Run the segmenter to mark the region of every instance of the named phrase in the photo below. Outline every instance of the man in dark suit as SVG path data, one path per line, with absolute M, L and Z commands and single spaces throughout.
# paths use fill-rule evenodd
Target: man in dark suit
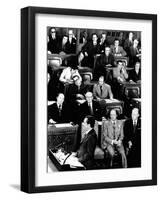
M 48 107 L 48 122 L 51 123 L 59 123 L 70 122 L 70 115 L 68 111 L 69 109 L 68 105 L 64 103 L 64 94 L 60 93 L 59 93 L 57 97 L 57 101 L 53 104 L 49 106 Z
M 142 50 L 138 47 L 139 43 L 138 39 L 135 39 L 132 46 L 130 47 L 129 52 L 129 67 L 134 67 L 134 66 L 137 61 L 140 61 L 141 56 L 141 52 L 139 51 Z
M 125 138 L 124 143 L 125 149 L 126 147 L 127 155 L 128 167 L 141 167 L 141 122 L 139 118 L 139 112 L 138 108 L 134 108 L 132 111 L 131 117 L 132 118 L 125 121 L 124 128 L 124 132 Z
M 104 31 L 101 35 L 101 38 L 99 40 L 100 49 L 100 53 L 101 53 L 105 52 L 105 48 L 108 44 L 107 39 L 107 35 Z
M 87 92 L 89 87 L 87 86 L 89 85 L 85 85 L 82 83 L 82 79 L 79 79 L 81 78 L 77 75 L 76 75 L 74 76 L 73 77 L 74 83 L 70 85 L 69 86 L 67 91 L 66 96 L 65 98 L 67 102 L 72 102 L 72 103 L 79 99 L 81 100 L 85 98 L 85 96 L 84 96 L 86 92 Z
M 107 68 L 115 66 L 114 65 L 114 57 L 111 53 L 110 47 L 106 46 L 104 49 L 104 53 L 99 57 L 97 58 L 95 67 L 94 72 L 94 79 L 98 80 L 98 77 L 102 75 L 104 76 L 106 81 L 110 81 L 110 74 L 111 76 L 109 69 Z
M 67 48 L 67 53 L 70 54 L 75 54 L 76 52 L 76 39 L 73 33 L 73 30 L 69 30 L 68 33 L 68 40 L 66 44 Z
M 91 92 L 87 92 L 85 95 L 86 101 L 82 104 L 81 104 L 80 108 L 81 120 L 83 120 L 85 116 L 90 115 L 94 116 L 96 120 L 101 120 L 101 110 L 100 106 L 98 102 L 93 100 L 93 94 Z
M 48 51 L 48 53 L 50 53 L 54 54 L 59 53 L 59 40 L 56 34 L 56 30 L 53 26 L 50 30 L 50 34 L 49 35 L 47 47 Z
M 61 42 L 60 40 L 59 49 L 59 54 L 67 54 L 68 52 L 68 48 L 67 44 L 68 40 L 68 36 L 67 35 L 63 35 Z
M 87 168 L 85 169 L 92 169 L 94 165 L 94 152 L 96 147 L 97 141 L 97 136 L 95 130 L 94 131 L 95 120 L 93 116 L 86 116 L 84 119 L 82 124 L 84 131 L 85 134 L 84 134 L 82 139 L 81 140 L 79 148 L 76 154 L 76 155 L 81 163 Z
M 79 63 L 80 61 L 82 66 L 86 66 L 85 65 L 93 69 L 94 65 L 94 57 L 95 55 L 100 53 L 100 46 L 98 42 L 98 37 L 96 33 L 93 33 L 92 36 L 92 41 L 88 41 L 82 48 L 81 52 L 79 56 Z M 83 63 L 85 64 L 82 65 L 82 63 Z M 81 60 L 80 58 L 81 56 Z
M 140 66 L 140 62 L 136 62 L 135 64 L 135 68 L 134 69 L 130 71 L 129 76 L 129 81 L 132 82 L 136 82 L 134 83 L 140 82 L 141 78 L 141 71 Z

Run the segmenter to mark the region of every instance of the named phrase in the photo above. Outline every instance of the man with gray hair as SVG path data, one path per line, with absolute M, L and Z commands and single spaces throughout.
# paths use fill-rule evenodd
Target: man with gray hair
M 103 147 L 107 152 L 110 156 L 111 160 L 110 163 L 110 167 L 113 167 L 113 161 L 115 154 L 115 152 L 117 152 L 121 155 L 122 161 L 122 166 L 123 168 L 127 168 L 127 161 L 124 149 L 123 142 L 124 137 L 123 128 L 123 124 L 121 120 L 117 120 L 117 114 L 115 109 L 112 109 L 110 112 L 110 120 L 105 121 L 102 128 L 103 128 L 103 138 L 102 145 Z
M 85 94 L 85 98 L 86 100 L 80 107 L 81 120 L 82 118 L 83 120 L 85 116 L 89 115 L 94 116 L 96 120 L 100 120 L 101 118 L 101 110 L 100 106 L 98 102 L 93 100 L 93 96 L 92 92 L 88 92 Z

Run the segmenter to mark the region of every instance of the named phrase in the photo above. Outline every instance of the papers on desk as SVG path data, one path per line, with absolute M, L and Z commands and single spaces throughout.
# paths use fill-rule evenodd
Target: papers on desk
M 55 124 L 53 125 L 57 128 L 61 128 L 72 127 L 72 124 L 68 123 L 63 123 L 59 124 Z
M 82 167 L 84 167 L 79 161 L 77 157 L 76 157 L 71 154 L 66 160 L 64 164 L 69 164 L 71 168 Z
M 80 104 L 83 104 L 86 100 L 78 100 L 76 101 Z
M 71 168 L 84 167 L 82 164 L 83 163 L 80 163 L 77 157 L 72 154 L 66 154 L 59 149 L 56 153 L 53 153 L 52 151 L 52 153 L 61 165 L 67 164 L 70 165 Z
M 106 103 L 115 103 L 120 101 L 116 99 L 104 99 Z
M 141 103 L 141 98 L 133 98 L 133 100 L 134 100 Z

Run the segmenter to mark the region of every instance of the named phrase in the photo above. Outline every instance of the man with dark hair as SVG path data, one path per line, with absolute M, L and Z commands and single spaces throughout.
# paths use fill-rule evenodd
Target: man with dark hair
M 114 57 L 111 53 L 110 47 L 109 46 L 105 46 L 104 48 L 104 52 L 105 53 L 101 54 L 101 56 L 97 58 L 94 71 L 94 79 L 98 80 L 97 79 L 98 77 L 102 75 L 104 76 L 106 81 L 109 81 L 110 77 L 110 72 L 108 68 L 111 67 L 115 66 L 114 65 Z
M 54 54 L 59 53 L 59 40 L 56 34 L 56 29 L 53 27 L 50 28 L 50 33 L 49 34 L 47 47 L 48 53 L 50 53 Z
M 129 74 L 129 80 L 130 82 L 134 82 L 137 83 L 141 81 L 141 73 L 140 62 L 136 62 L 135 65 L 134 69 L 131 70 Z
M 97 141 L 97 137 L 96 133 L 94 129 L 95 122 L 95 118 L 92 116 L 86 116 L 83 121 L 82 125 L 83 131 L 84 129 L 84 134 L 82 138 L 81 139 L 80 145 L 78 150 L 76 154 L 76 155 L 81 163 L 85 166 L 86 169 L 92 169 L 94 166 L 94 152 L 96 147 Z
M 139 40 L 138 39 L 134 39 L 133 44 L 130 48 L 129 51 L 129 67 L 134 67 L 135 63 L 138 61 L 140 61 L 141 57 L 141 49 L 139 47 Z
M 107 39 L 107 35 L 104 31 L 101 35 L 101 38 L 99 39 L 100 51 L 102 54 L 105 50 L 105 48 L 108 44 Z
M 67 35 L 63 35 L 62 39 L 59 45 L 59 54 L 64 54 L 68 53 L 67 43 L 68 41 L 68 36 Z
M 115 39 L 114 44 L 115 45 L 111 45 L 111 52 L 114 56 L 115 57 L 122 57 L 123 55 L 123 57 L 127 55 L 125 54 L 127 54 L 123 48 L 123 46 L 122 48 L 119 44 L 119 39 Z
M 100 76 L 99 79 L 98 83 L 94 85 L 93 92 L 94 98 L 95 98 L 100 101 L 100 100 L 109 99 L 113 99 L 113 95 L 111 90 L 111 86 L 105 83 L 104 81 L 104 77 L 102 76 Z
M 79 62 L 84 63 L 83 66 L 85 66 L 85 65 L 91 68 L 95 67 L 94 66 L 94 56 L 99 53 L 100 53 L 100 46 L 98 42 L 98 37 L 96 33 L 93 33 L 92 36 L 92 41 L 87 42 L 83 47 L 79 55 Z

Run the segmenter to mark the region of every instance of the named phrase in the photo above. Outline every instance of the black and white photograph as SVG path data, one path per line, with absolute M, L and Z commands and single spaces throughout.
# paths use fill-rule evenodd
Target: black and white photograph
M 157 140 L 156 129 L 157 125 L 156 94 L 156 69 L 157 65 L 156 42 L 157 38 L 156 25 L 156 15 L 131 13 L 83 10 L 48 8 L 31 7 L 22 9 L 22 77 L 22 133 L 21 148 L 22 152 L 21 173 L 22 190 L 28 192 L 64 191 L 123 187 L 147 185 L 155 185 L 157 180 Z
M 142 66 L 141 57 L 141 31 L 128 30 L 106 29 L 75 28 L 69 27 L 56 27 L 52 24 L 46 28 L 47 72 L 47 131 L 48 137 L 47 145 L 48 151 L 47 168 L 48 172 L 83 170 L 94 170 L 124 168 L 140 168 L 142 164 L 141 161 L 141 69 Z

